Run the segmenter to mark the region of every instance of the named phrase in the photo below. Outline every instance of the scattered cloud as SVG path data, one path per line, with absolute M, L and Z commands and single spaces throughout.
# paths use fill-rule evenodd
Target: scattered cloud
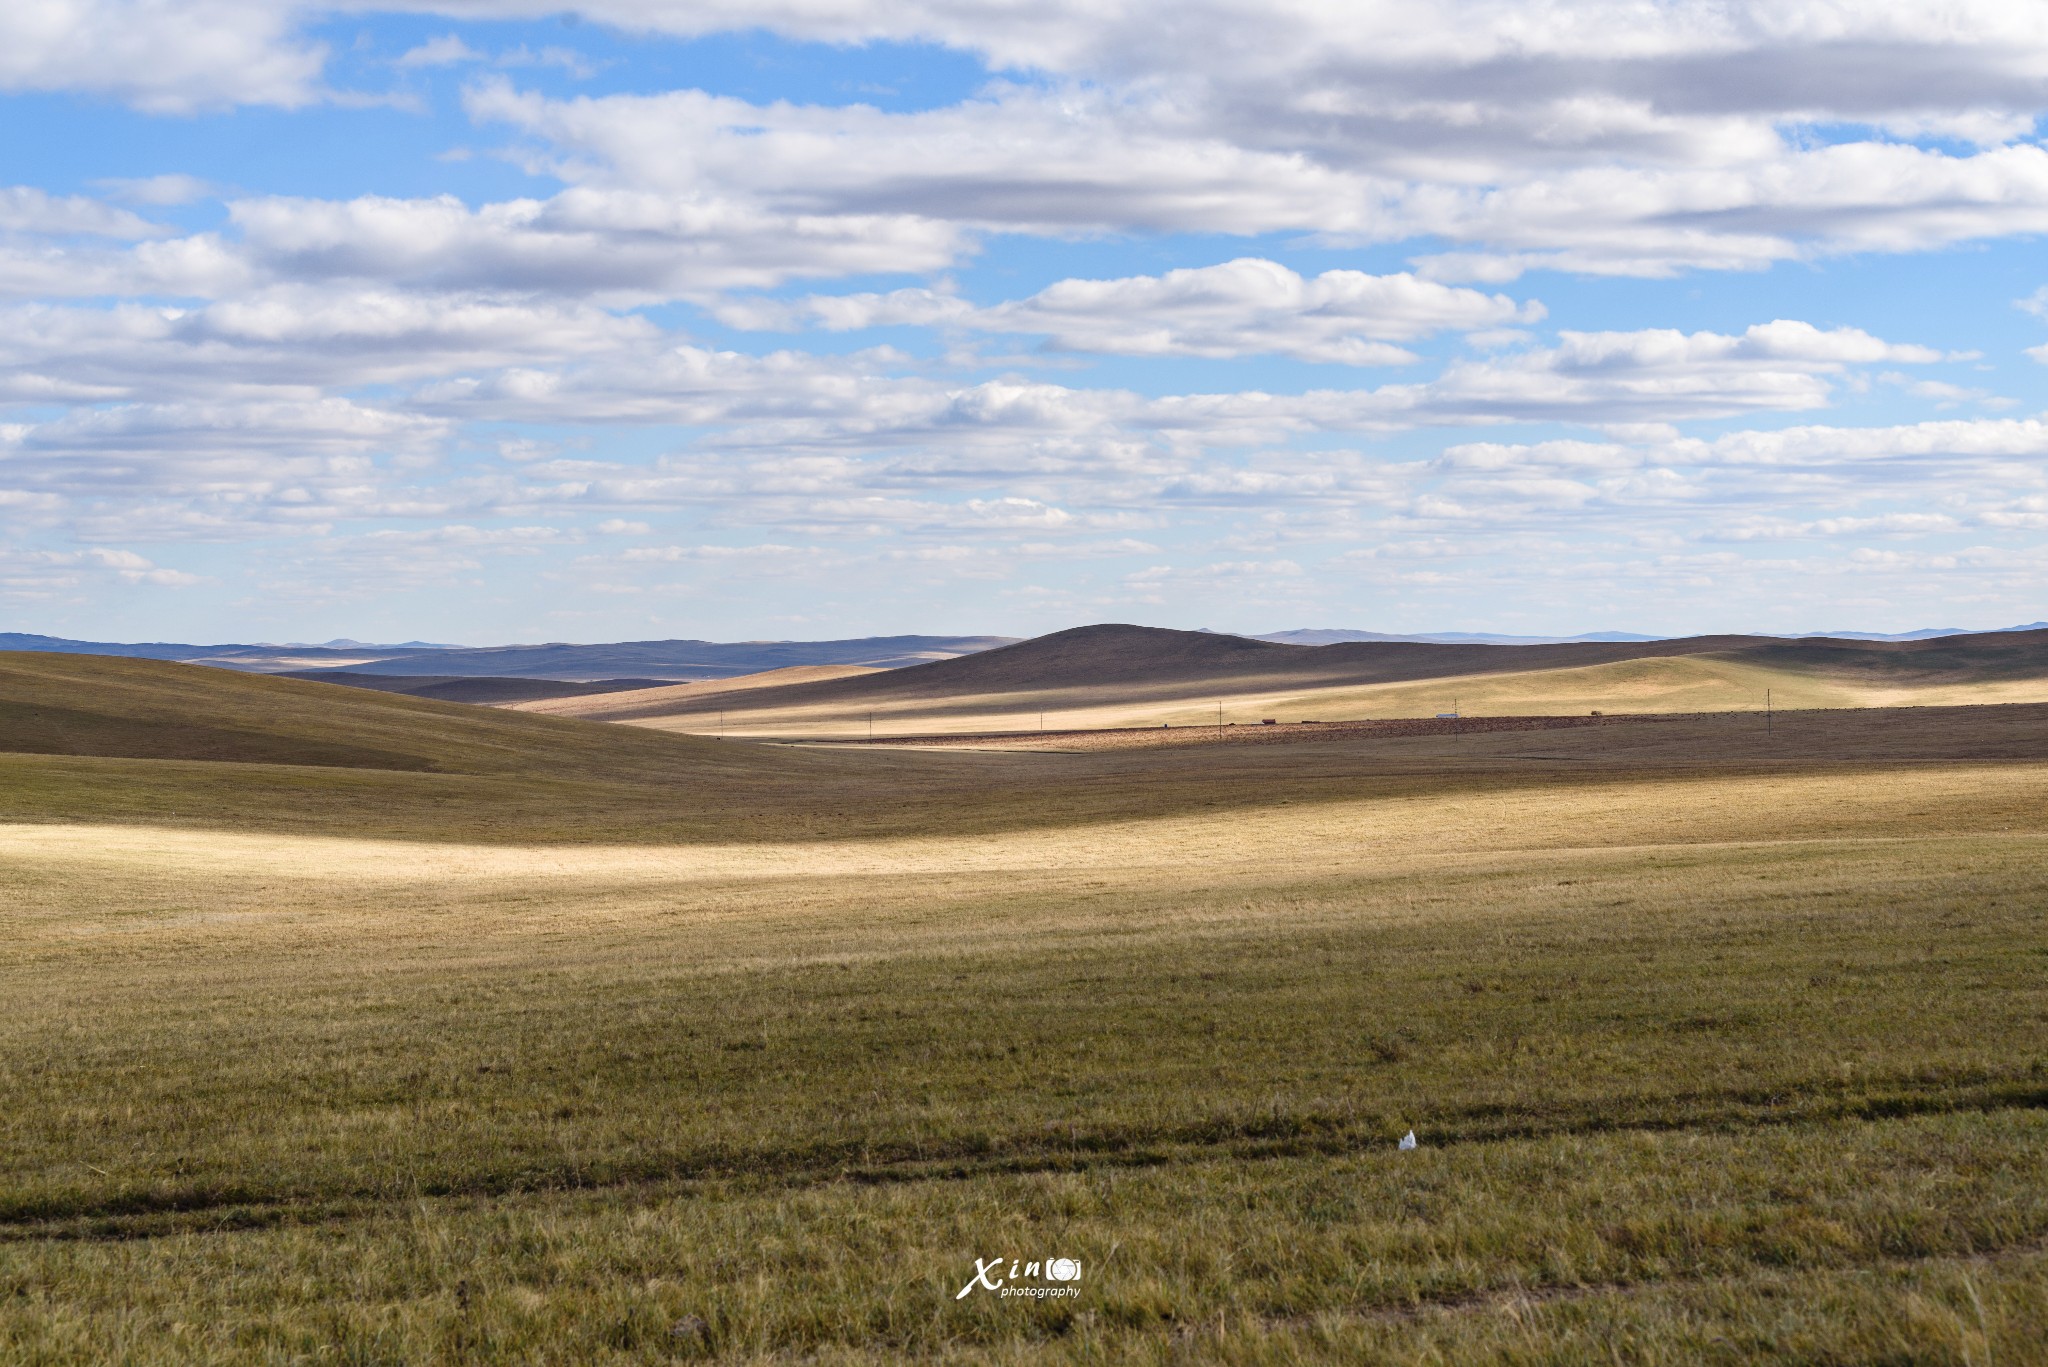
M 344 201 L 276 198 L 235 201 L 229 208 L 245 260 L 275 278 L 294 281 L 343 280 L 432 289 L 508 290 L 601 297 L 619 303 L 711 297 L 721 290 L 766 287 L 805 277 L 937 270 L 953 263 L 966 248 L 962 230 L 943 222 L 899 214 L 791 215 L 699 196 L 618 189 L 573 188 L 551 198 L 506 201 L 473 209 L 450 194 L 425 200 L 365 197 Z
M 203 576 L 156 564 L 132 550 L 96 547 L 78 551 L 30 550 L 0 547 L 0 600 L 20 604 L 71 597 L 109 585 L 184 588 L 206 582 Z
M 395 59 L 394 65 L 404 69 L 443 67 L 485 61 L 484 55 L 473 49 L 458 35 L 450 33 L 435 37 L 408 50 Z
M 33 186 L 0 187 L 0 232 L 61 237 L 141 239 L 165 235 L 167 230 L 133 213 L 84 196 L 55 196 Z
M 215 187 L 201 178 L 179 173 L 165 173 L 145 177 L 104 179 L 95 183 L 113 198 L 127 203 L 158 207 L 180 206 L 213 197 L 216 192 Z
M 1382 276 L 1336 269 L 1308 279 L 1269 259 L 1243 258 L 1211 267 L 1180 269 L 1155 277 L 1061 281 L 1026 299 L 978 310 L 952 294 L 925 290 L 899 290 L 888 294 L 816 295 L 789 303 L 732 302 L 715 311 L 722 321 L 739 327 L 820 327 L 833 331 L 906 324 L 944 325 L 981 331 L 1043 335 L 1054 350 L 1103 354 L 1229 358 L 1260 354 L 1351 365 L 1402 365 L 1419 359 L 1396 343 L 1451 330 L 1468 331 L 1538 321 L 1545 315 L 1542 305 L 1442 285 L 1404 273 Z

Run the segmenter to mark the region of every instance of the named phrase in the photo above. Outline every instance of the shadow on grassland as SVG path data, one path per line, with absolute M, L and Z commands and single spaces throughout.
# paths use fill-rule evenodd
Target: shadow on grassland
M 999 832 L 1332 801 L 1664 780 L 1694 774 L 2048 761 L 2048 704 L 1785 713 L 1766 726 L 1755 714 L 1638 717 L 1570 730 L 1410 736 L 1334 735 L 1328 740 L 1281 746 L 1210 746 L 1086 754 L 1017 754 L 812 750 L 715 740 L 154 661 L 0 653 L 0 821 L 132 822 L 203 828 L 502 843 L 726 842 Z

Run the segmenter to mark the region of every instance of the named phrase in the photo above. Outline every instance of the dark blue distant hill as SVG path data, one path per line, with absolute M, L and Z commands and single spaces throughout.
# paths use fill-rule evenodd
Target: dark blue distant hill
M 621 679 L 691 681 L 737 676 L 793 665 L 846 664 L 887 669 L 948 659 L 1014 643 L 1014 638 L 998 636 L 903 636 L 808 642 L 794 641 L 712 642 L 696 640 L 665 640 L 593 644 L 556 643 L 486 647 L 383 646 L 329 641 L 324 645 L 128 643 L 96 642 L 17 633 L 0 633 L 0 650 L 127 656 L 315 678 L 323 669 L 362 675 L 458 677 L 504 677 L 576 681 Z

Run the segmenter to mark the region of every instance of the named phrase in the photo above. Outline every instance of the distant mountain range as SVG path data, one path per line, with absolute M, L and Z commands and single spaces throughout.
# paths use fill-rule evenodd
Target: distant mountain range
M 317 643 L 301 642 L 283 642 L 285 648 L 301 649 L 312 648 L 331 648 L 357 650 L 384 650 L 413 649 L 449 650 L 466 648 L 456 644 L 427 642 L 418 640 L 398 643 L 377 643 L 360 641 L 350 638 L 337 638 Z M 267 646 L 272 643 L 262 643 Z
M 577 681 L 630 679 L 634 682 L 683 682 L 731 677 L 796 665 L 848 664 L 887 669 L 942 660 L 1014 643 L 1015 638 L 995 636 L 903 636 L 815 642 L 765 641 L 723 643 L 694 640 L 662 640 L 583 645 L 563 643 L 488 647 L 384 646 L 332 642 L 322 645 L 127 643 L 97 642 L 0 632 L 0 650 L 129 656 L 312 678 L 325 671 L 384 676 L 505 677 Z

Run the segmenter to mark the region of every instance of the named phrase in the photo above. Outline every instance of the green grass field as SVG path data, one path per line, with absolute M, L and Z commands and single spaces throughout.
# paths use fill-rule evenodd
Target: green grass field
M 0 1360 L 32 1362 L 804 1362 L 2033 1363 L 2048 1334 L 2048 708 L 1812 714 L 1769 735 L 1717 718 L 1575 731 L 1080 756 L 787 751 L 131 662 L 32 664 L 6 658 L 0 795 Z M 1081 1261 L 1072 1299 L 955 1295 L 995 1256 Z M 219 758 L 178 750 L 189 713 Z

